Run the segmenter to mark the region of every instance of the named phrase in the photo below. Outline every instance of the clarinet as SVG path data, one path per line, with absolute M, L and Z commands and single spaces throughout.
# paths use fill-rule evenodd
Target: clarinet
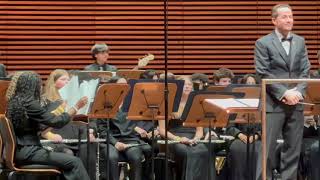
M 96 156 L 97 154 L 96 167 L 96 180 L 99 180 L 100 174 L 99 169 L 100 169 L 99 165 L 100 157 L 100 152 L 99 147 L 100 149 L 99 145 L 100 143 L 101 142 L 97 141 L 97 152 Z M 99 140 L 99 133 L 97 133 L 97 137 Z

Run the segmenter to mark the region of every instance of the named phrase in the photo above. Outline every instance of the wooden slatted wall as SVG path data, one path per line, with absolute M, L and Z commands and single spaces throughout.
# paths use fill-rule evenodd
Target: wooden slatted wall
M 54 69 L 58 68 L 71 69 L 81 69 L 86 65 L 92 63 L 90 48 L 96 42 L 107 42 L 111 47 L 109 62 L 115 65 L 120 69 L 127 69 L 135 66 L 138 58 L 148 53 L 154 53 L 156 58 L 147 68 L 160 69 L 164 68 L 164 60 L 163 1 L 155 0 L 144 1 L 120 0 L 116 1 L 88 0 L 68 1 L 54 0 L 28 1 L 0 0 L 0 63 L 4 63 L 9 71 L 24 70 L 35 70 L 45 77 Z M 177 74 L 190 74 L 196 72 L 211 74 L 215 70 L 221 67 L 227 67 L 238 73 L 254 73 L 253 54 L 254 43 L 257 38 L 270 32 L 273 28 L 270 18 L 270 9 L 276 3 L 272 1 L 262 0 L 240 1 L 200 1 L 169 1 L 169 70 Z M 306 37 L 309 52 L 309 58 L 316 69 L 316 55 L 319 48 L 319 6 L 320 0 L 315 1 L 289 1 L 294 10 L 295 18 L 295 32 Z

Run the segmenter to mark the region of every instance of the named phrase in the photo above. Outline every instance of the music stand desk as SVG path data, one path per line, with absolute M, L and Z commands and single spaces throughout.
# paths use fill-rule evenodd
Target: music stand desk
M 128 114 L 128 119 L 133 120 L 151 120 L 154 127 L 154 120 L 165 120 L 165 84 L 158 82 L 150 83 L 149 81 L 144 83 L 137 83 L 133 88 L 133 93 L 131 102 L 129 107 Z M 177 85 L 174 83 L 168 83 L 168 110 L 167 114 L 171 114 L 173 109 L 174 104 L 174 100 L 177 92 Z M 152 177 L 154 178 L 153 173 L 154 175 L 154 130 L 152 130 L 152 139 L 151 143 L 152 149 L 152 158 L 151 156 L 152 164 Z

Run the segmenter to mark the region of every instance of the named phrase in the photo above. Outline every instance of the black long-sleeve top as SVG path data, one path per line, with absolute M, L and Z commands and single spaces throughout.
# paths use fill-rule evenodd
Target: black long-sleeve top
M 40 129 L 40 124 L 44 124 L 48 126 L 56 128 L 60 128 L 67 124 L 71 119 L 70 115 L 67 113 L 63 113 L 59 115 L 55 115 L 40 105 L 39 101 L 33 100 L 35 101 L 30 102 L 26 108 L 26 114 L 28 118 L 28 119 L 24 121 L 23 128 L 20 128 L 14 127 L 15 135 L 16 135 L 17 145 L 25 146 L 28 145 L 40 145 L 40 138 L 38 135 L 38 133 Z

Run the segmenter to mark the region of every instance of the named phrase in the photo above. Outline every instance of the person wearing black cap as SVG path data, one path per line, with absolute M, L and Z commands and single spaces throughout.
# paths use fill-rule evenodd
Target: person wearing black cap
M 109 55 L 109 47 L 104 43 L 97 43 L 91 48 L 91 52 L 92 56 L 95 61 L 95 63 L 89 65 L 84 68 L 84 70 L 89 71 L 109 71 L 116 72 L 117 70 L 118 69 L 114 66 L 107 64 L 107 62 Z
M 191 75 L 191 79 L 192 79 L 194 90 L 204 90 L 206 89 L 208 85 L 209 79 L 207 75 L 202 73 L 195 73 Z

